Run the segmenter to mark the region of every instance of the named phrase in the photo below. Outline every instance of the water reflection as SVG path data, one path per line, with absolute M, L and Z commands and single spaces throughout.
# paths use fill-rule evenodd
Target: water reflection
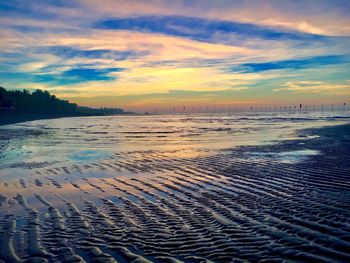
M 69 159 L 73 161 L 81 162 L 83 161 L 85 162 L 90 161 L 94 161 L 104 159 L 112 152 L 107 151 L 97 150 L 82 150 L 69 155 Z
M 307 149 L 303 150 L 294 151 L 276 152 L 252 152 L 248 155 L 252 158 L 256 160 L 264 160 L 275 161 L 283 163 L 289 163 L 291 164 L 300 162 L 304 161 L 308 159 L 308 157 L 314 156 L 320 154 L 320 152 L 315 150 L 312 150 Z
M 298 129 L 314 127 L 345 122 L 343 118 L 335 118 L 329 115 L 317 113 L 305 115 L 291 114 L 277 115 L 272 113 L 262 114 L 255 115 L 192 115 L 182 116 L 178 115 L 154 116 L 126 116 L 71 118 L 66 118 L 51 120 L 42 120 L 13 125 L 3 126 L 0 141 L 0 156 L 2 160 L 0 169 L 12 167 L 17 163 L 41 163 L 49 166 L 53 163 L 72 164 L 76 162 L 90 162 L 106 158 L 112 153 L 136 153 L 140 151 L 158 151 L 162 152 L 177 151 L 175 155 L 185 155 L 192 151 L 212 151 L 244 145 L 268 144 L 274 141 L 296 138 L 295 131 Z

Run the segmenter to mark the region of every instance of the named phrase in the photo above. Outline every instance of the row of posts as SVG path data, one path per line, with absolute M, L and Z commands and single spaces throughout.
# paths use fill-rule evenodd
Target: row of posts
M 218 108 L 208 107 L 196 107 L 198 108 L 182 106 L 184 107 L 162 108 L 156 108 L 143 110 L 142 112 L 148 114 L 179 113 L 221 113 L 244 112 L 298 112 L 303 113 L 319 111 L 323 112 L 328 111 L 349 111 L 350 109 L 345 102 L 341 105 L 337 104 L 324 104 L 317 106 L 314 105 L 310 106 L 301 104 L 297 105 L 289 106 L 255 107 L 252 106 L 248 108 L 246 107 L 222 107 Z M 139 112 L 142 110 L 134 109 L 129 109 L 130 111 L 135 112 Z

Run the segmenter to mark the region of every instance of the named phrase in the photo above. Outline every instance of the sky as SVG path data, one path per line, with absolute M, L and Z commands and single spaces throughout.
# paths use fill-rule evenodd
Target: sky
M 121 107 L 129 109 L 167 108 L 178 107 L 253 106 L 337 103 L 350 102 L 350 0 L 293 0 L 289 1 L 265 0 L 155 0 L 133 1 L 105 0 L 101 1 L 87 0 L 0 0 L 0 85 L 8 89 L 44 89 L 57 96 L 79 104 L 94 107 Z

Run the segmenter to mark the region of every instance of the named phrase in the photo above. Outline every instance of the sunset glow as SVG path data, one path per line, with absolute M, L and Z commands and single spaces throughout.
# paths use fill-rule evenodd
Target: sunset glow
M 256 106 L 335 103 L 341 104 L 350 94 L 350 1 L 166 1 L 101 1 L 38 1 L 1 1 L 0 6 L 0 69 L 1 85 L 9 89 L 44 89 L 57 96 L 84 105 L 95 107 L 121 107 L 132 109 L 187 107 Z

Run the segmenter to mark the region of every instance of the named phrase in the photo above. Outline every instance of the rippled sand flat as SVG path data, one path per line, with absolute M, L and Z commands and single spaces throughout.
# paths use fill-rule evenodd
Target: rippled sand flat
M 2 127 L 1 143 L 0 194 L 0 262 L 231 262 L 350 262 L 350 125 L 330 126 L 340 124 L 339 120 L 316 118 L 307 122 L 296 119 L 277 119 L 273 116 L 268 120 L 250 120 L 250 125 L 237 117 L 167 117 L 137 121 L 137 116 L 132 119 L 95 119 L 83 118 L 34 122 Z M 325 125 L 330 127 L 312 128 Z M 297 131 L 302 128 L 312 129 Z

